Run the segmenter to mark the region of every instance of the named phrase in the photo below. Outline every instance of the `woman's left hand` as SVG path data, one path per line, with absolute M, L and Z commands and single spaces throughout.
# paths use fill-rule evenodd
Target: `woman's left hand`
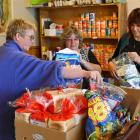
M 135 62 L 139 64 L 140 64 L 140 56 L 136 53 L 138 52 L 128 52 L 128 56 Z

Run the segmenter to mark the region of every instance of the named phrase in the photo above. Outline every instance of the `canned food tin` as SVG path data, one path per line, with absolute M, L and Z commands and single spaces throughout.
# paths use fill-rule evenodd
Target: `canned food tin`
M 82 13 L 81 16 L 81 20 L 85 20 L 85 13 Z
M 91 21 L 95 21 L 95 13 L 89 13 L 89 20 Z
M 92 28 L 91 35 L 92 37 L 96 37 L 96 28 Z
M 100 37 L 100 29 L 98 28 L 96 28 L 96 36 L 99 37 Z
M 111 33 L 110 28 L 106 28 L 106 36 L 110 36 Z
M 118 28 L 118 20 L 113 20 L 113 28 Z
M 86 28 L 86 20 L 83 20 L 82 23 L 82 27 L 85 28 Z
M 100 29 L 100 22 L 101 24 L 100 20 L 97 20 L 96 23 L 96 28 Z
M 110 34 L 113 38 L 116 34 L 115 33 L 115 29 L 113 28 L 111 28 L 110 30 Z
M 112 28 L 112 20 L 107 20 L 107 27 Z
M 106 33 L 105 28 L 102 28 L 101 30 L 101 34 L 99 34 L 103 37 L 105 37 Z
M 86 20 L 89 21 L 89 13 L 85 13 Z
M 106 21 L 105 20 L 101 20 L 100 23 L 100 27 L 102 28 L 106 28 Z

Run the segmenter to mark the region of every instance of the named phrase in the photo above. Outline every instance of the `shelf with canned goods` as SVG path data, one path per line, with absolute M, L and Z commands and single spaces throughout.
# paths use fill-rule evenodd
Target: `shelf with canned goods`
M 97 38 L 95 37 L 102 38 L 106 38 L 110 39 L 119 38 L 126 30 L 126 4 L 124 3 L 115 3 L 111 4 L 100 4 L 81 6 L 68 6 L 54 7 L 46 8 L 48 7 L 43 7 L 39 8 L 40 20 L 40 26 L 41 34 L 45 34 L 45 36 L 49 36 L 43 32 L 47 29 L 45 28 L 44 27 L 44 22 L 49 19 L 57 25 L 58 24 L 62 26 L 64 26 L 60 29 L 61 31 L 59 32 L 63 32 L 63 28 L 69 25 L 69 24 L 73 24 L 82 32 L 83 36 L 84 37 Z M 55 29 L 56 31 L 56 35 L 57 33 L 57 29 Z
M 59 47 L 62 48 L 61 43 L 61 34 L 62 34 L 65 27 L 72 24 L 76 26 L 80 31 L 82 33 L 83 39 L 83 43 L 88 44 L 103 44 L 101 45 L 97 45 L 96 50 L 96 56 L 99 60 L 99 61 L 102 65 L 102 70 L 103 68 L 106 72 L 108 70 L 107 63 L 107 59 L 112 55 L 114 50 L 118 43 L 118 41 L 122 34 L 127 31 L 126 21 L 127 17 L 126 8 L 126 3 L 107 3 L 109 4 L 103 3 L 105 4 L 90 4 L 62 6 L 54 6 L 50 7 L 46 6 L 36 6 L 38 13 L 39 17 L 40 37 L 40 47 L 42 56 L 46 55 L 46 52 L 50 51 L 54 52 L 58 46 Z M 110 53 L 111 49 L 113 51 Z

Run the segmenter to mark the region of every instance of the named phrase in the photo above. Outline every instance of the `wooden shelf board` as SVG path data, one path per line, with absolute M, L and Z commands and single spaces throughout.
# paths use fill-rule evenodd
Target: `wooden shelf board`
M 85 37 L 82 39 L 94 39 L 92 40 L 97 39 L 118 39 L 118 37 L 92 37 L 94 38 L 89 37 Z M 45 38 L 52 38 L 52 39 L 56 38 L 60 39 L 62 37 L 58 36 L 43 36 L 43 35 L 40 37 Z
M 64 6 L 50 7 L 42 5 L 36 5 L 26 6 L 29 8 L 43 8 L 54 9 L 67 8 L 76 8 L 89 7 L 94 7 L 95 6 L 96 7 L 101 6 L 105 7 L 103 6 L 118 6 L 119 3 L 107 3 L 109 4 L 105 3 L 101 3 L 103 4 L 93 4 L 87 5 L 89 4 L 85 5 L 76 5 L 68 6 Z

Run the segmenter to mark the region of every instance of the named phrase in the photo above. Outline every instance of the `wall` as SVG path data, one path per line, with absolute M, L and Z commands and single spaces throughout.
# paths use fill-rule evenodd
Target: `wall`
M 127 0 L 127 1 L 128 14 L 132 11 L 132 9 L 140 7 L 140 0 Z
M 12 6 L 13 7 L 12 12 L 13 18 L 23 18 L 31 22 L 36 24 L 36 27 L 38 25 L 37 22 L 37 14 L 36 9 L 32 8 L 27 8 L 25 4 L 25 0 L 12 0 L 13 3 Z M 39 44 L 38 43 L 37 39 L 36 40 L 35 45 Z M 38 38 L 38 33 L 37 33 L 36 37 L 37 36 L 36 38 Z
M 37 22 L 37 16 L 36 9 L 32 8 L 26 8 L 25 1 L 26 0 L 9 0 L 11 3 L 11 16 L 12 20 L 14 18 L 22 18 L 36 24 L 36 26 L 38 25 Z M 4 43 L 2 42 L 5 42 L 5 34 L 1 34 L 0 37 L 0 45 Z M 38 40 L 36 39 L 34 46 L 35 44 L 35 46 L 38 45 Z M 38 32 L 36 35 L 36 38 L 38 38 Z

